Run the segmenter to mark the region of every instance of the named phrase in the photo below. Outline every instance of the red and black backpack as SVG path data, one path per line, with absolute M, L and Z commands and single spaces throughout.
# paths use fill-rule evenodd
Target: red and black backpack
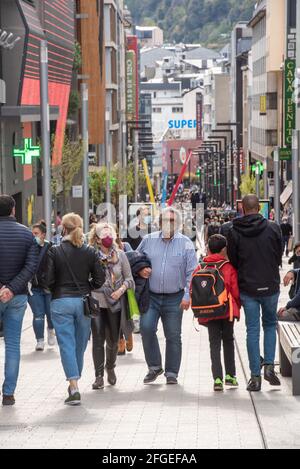
M 223 266 L 230 261 L 221 261 L 216 263 L 201 263 L 194 272 L 192 276 L 190 291 L 192 309 L 194 313 L 194 317 L 200 320 L 202 319 L 206 321 L 210 320 L 227 319 L 230 315 L 231 307 L 232 307 L 230 295 L 227 291 L 224 278 L 221 270 Z

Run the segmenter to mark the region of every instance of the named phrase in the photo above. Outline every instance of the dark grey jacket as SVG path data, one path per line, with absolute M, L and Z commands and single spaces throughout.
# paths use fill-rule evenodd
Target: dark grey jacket
M 30 230 L 24 226 L 18 223 L 14 217 L 0 217 L 0 288 L 4 285 L 10 289 L 16 295 L 25 295 L 28 293 L 27 286 L 36 272 L 38 262 L 39 254 L 38 246 Z

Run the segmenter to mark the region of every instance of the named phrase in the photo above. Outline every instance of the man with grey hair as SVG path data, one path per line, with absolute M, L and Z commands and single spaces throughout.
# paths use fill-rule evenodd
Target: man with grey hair
M 180 212 L 173 208 L 167 208 L 160 214 L 160 230 L 145 237 L 138 248 L 138 251 L 143 253 L 150 259 L 152 266 L 152 273 L 150 279 L 150 305 L 148 311 L 141 316 L 141 332 L 144 351 L 149 371 L 144 380 L 144 384 L 152 383 L 163 373 L 161 353 L 157 337 L 157 330 L 159 319 L 162 321 L 166 342 L 165 376 L 168 384 L 177 384 L 177 380 L 181 363 L 182 349 L 181 335 L 183 311 L 190 308 L 190 296 L 189 289 L 192 274 L 197 265 L 197 259 L 194 247 L 190 239 L 180 233 L 182 222 Z

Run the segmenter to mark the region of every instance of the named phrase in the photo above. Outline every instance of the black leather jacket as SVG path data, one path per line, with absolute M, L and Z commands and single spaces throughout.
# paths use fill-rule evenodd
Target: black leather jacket
M 105 274 L 100 262 L 97 254 L 94 248 L 84 245 L 80 248 L 77 248 L 68 241 L 64 241 L 61 246 L 54 246 L 48 251 L 47 266 L 45 280 L 45 286 L 51 290 L 52 295 L 52 299 L 68 298 L 73 297 L 80 297 L 91 292 L 93 290 L 99 289 L 105 281 Z M 62 246 L 71 268 L 80 287 L 80 292 L 73 280 L 67 265 L 65 256 L 62 250 Z

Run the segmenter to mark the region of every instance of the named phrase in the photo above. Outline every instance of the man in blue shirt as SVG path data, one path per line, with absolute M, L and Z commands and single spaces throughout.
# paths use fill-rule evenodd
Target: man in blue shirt
M 144 238 L 137 250 L 145 254 L 150 259 L 152 266 L 152 274 L 150 278 L 150 308 L 141 318 L 141 333 L 145 356 L 149 371 L 144 380 L 144 384 L 149 384 L 153 382 L 163 373 L 161 353 L 157 337 L 157 328 L 160 317 L 162 321 L 166 342 L 165 375 L 167 379 L 167 384 L 176 384 L 181 362 L 182 350 L 181 334 L 183 311 L 190 309 L 190 298 L 189 289 L 192 274 L 197 265 L 197 257 L 192 241 L 180 233 L 181 220 L 180 213 L 171 207 L 163 211 L 160 218 L 161 231 L 149 235 Z

